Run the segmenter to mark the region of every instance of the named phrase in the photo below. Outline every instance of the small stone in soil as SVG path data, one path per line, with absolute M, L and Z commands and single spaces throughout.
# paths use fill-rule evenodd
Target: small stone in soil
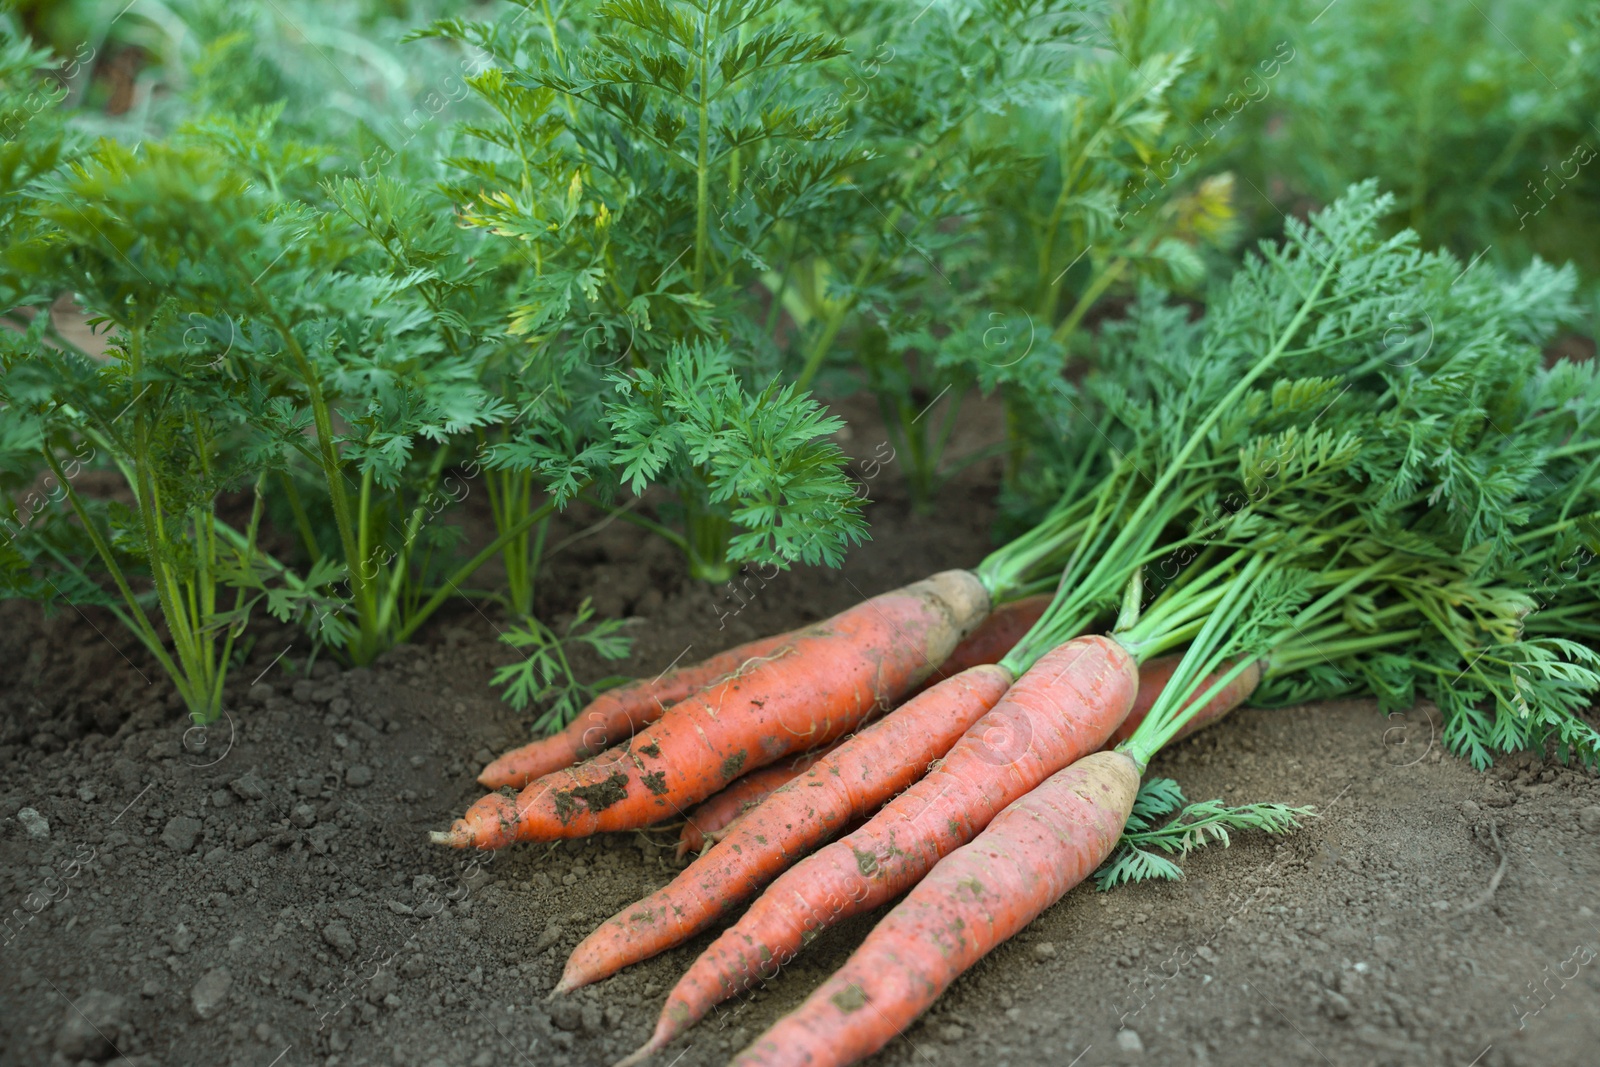
M 1057 954 L 1056 946 L 1051 942 L 1040 942 L 1034 946 L 1033 952 L 1036 957 L 1043 959 L 1054 958 Z
M 233 806 L 235 802 L 235 796 L 227 790 L 223 789 L 219 789 L 210 794 L 210 801 L 213 808 L 227 808 Z
M 188 853 L 194 846 L 203 825 L 198 820 L 185 816 L 175 816 L 166 823 L 160 837 L 161 842 L 178 853 Z
M 582 1008 L 578 1002 L 570 997 L 558 1000 L 550 1006 L 549 1012 L 552 1023 L 561 1030 L 574 1031 L 578 1029 L 582 1023 Z
M 1144 1049 L 1141 1039 L 1136 1031 L 1125 1029 L 1117 1032 L 1117 1044 L 1121 1050 L 1132 1053 L 1141 1053 Z
M 181 953 L 187 953 L 194 943 L 195 935 L 184 923 L 180 923 L 171 936 L 170 942 L 175 952 Z
M 939 1029 L 939 1036 L 945 1043 L 952 1044 L 959 1042 L 965 1035 L 965 1031 L 960 1025 L 953 1023 L 947 1023 Z
M 122 998 L 96 988 L 81 996 L 66 1009 L 62 1028 L 57 1032 L 56 1049 L 70 1059 L 85 1058 L 96 1061 L 105 1060 L 115 1051 L 113 1043 L 123 1026 L 124 1002 Z
M 208 972 L 196 983 L 191 992 L 191 1001 L 196 1014 L 202 1019 L 209 1019 L 218 1013 L 224 1005 L 232 983 L 231 975 L 226 968 L 217 968 Z
M 353 787 L 363 787 L 369 785 L 373 779 L 373 771 L 365 765 L 353 765 L 346 772 L 345 779 L 347 784 Z
M 29 835 L 36 838 L 44 839 L 49 837 L 49 822 L 35 809 L 28 806 L 19 810 L 16 817 Z
M 242 799 L 249 801 L 255 801 L 263 799 L 266 794 L 265 783 L 255 772 L 251 771 L 232 782 L 229 786 L 235 794 Z
M 356 942 L 347 925 L 340 921 L 335 921 L 328 924 L 322 931 L 323 939 L 342 956 L 348 958 L 356 952 Z
M 291 821 L 300 828 L 308 828 L 315 824 L 317 818 L 315 809 L 307 804 L 299 804 L 292 810 Z
M 1579 821 L 1581 828 L 1590 833 L 1600 833 L 1600 805 L 1591 805 L 1582 809 L 1579 814 Z

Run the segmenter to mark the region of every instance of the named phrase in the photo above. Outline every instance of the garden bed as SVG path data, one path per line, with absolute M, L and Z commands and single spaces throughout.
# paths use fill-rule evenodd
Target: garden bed
M 11 919 L 0 954 L 0 1064 L 69 1063 L 117 1056 L 139 1064 L 367 1065 L 608 1064 L 647 1037 L 662 996 L 709 939 L 708 935 L 553 1004 L 543 1002 L 572 946 L 601 920 L 671 878 L 673 832 L 658 830 L 511 849 L 479 858 L 430 847 L 425 839 L 483 792 L 472 779 L 484 761 L 525 737 L 525 721 L 496 700 L 487 679 L 510 652 L 495 639 L 503 620 L 462 603 L 369 669 L 342 671 L 326 661 L 304 676 L 304 651 L 290 630 L 258 626 L 247 664 L 231 673 L 228 718 L 202 732 L 190 728 L 167 683 L 130 640 L 93 611 L 43 618 L 33 605 L 0 605 L 0 897 Z M 1187 881 L 1129 886 L 1106 896 L 1081 887 L 973 970 L 873 1063 L 892 1064 L 1575 1064 L 1589 1062 L 1600 1033 L 1600 786 L 1591 774 L 1513 757 L 1481 775 L 1443 750 L 1426 707 L 1386 719 L 1364 700 L 1267 712 L 1247 709 L 1158 758 L 1151 773 L 1177 776 L 1190 797 L 1316 805 L 1323 816 L 1286 840 L 1245 839 L 1187 860 Z M 933 570 L 971 563 L 988 543 L 994 469 L 975 469 L 953 485 L 935 517 L 913 516 L 889 472 L 869 483 L 872 538 L 837 571 L 797 568 L 738 599 L 686 578 L 681 557 L 643 531 L 616 521 L 552 559 L 540 608 L 556 616 L 591 595 L 604 613 L 639 615 L 631 674 L 816 619 Z M 876 918 L 867 915 L 828 932 L 773 982 L 659 1057 L 662 1065 L 718 1064 L 793 1006 L 840 963 Z M 877 430 L 862 410 L 843 407 L 857 427 L 845 451 L 869 456 Z

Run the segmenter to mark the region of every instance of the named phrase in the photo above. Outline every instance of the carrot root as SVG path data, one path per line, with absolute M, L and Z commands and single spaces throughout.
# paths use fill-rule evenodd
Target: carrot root
M 829 620 L 794 634 L 768 658 L 676 705 L 623 748 L 529 783 L 514 803 L 496 794 L 481 799 L 453 826 L 448 843 L 499 849 L 518 840 L 552 840 L 640 827 L 683 812 L 744 773 L 848 733 L 876 711 L 891 706 L 935 667 L 988 614 L 988 593 L 969 571 L 948 571 L 865 602 Z
M 1049 652 L 1011 686 L 1002 700 L 959 739 L 935 770 L 894 799 L 863 827 L 813 854 L 777 878 L 739 920 L 707 948 L 671 992 L 659 1019 L 655 1039 L 671 1040 L 722 1001 L 770 975 L 773 967 L 785 964 L 820 929 L 885 902 L 919 882 L 942 857 L 971 840 L 995 814 L 1054 773 L 1098 749 L 1124 720 L 1137 689 L 1137 670 L 1127 651 L 1107 637 L 1080 637 Z
M 622 741 L 661 716 L 667 708 L 740 669 L 747 661 L 768 655 L 791 635 L 781 634 L 752 641 L 718 653 L 697 664 L 664 672 L 656 678 L 638 681 L 601 693 L 562 730 L 514 749 L 488 764 L 477 779 L 485 788 L 521 787 L 540 777 L 571 766 Z
M 791 636 L 781 634 L 752 641 L 717 654 L 698 664 L 662 673 L 657 679 L 641 680 L 603 693 L 582 710 L 564 730 L 513 749 L 488 764 L 477 779 L 485 788 L 522 787 L 542 776 L 570 767 L 622 741 L 660 717 L 668 707 L 738 671 L 745 662 L 767 656 Z M 972 634 L 963 639 L 923 685 L 923 689 L 973 666 L 998 662 L 1042 614 L 1052 597 L 1043 594 L 1003 604 L 990 613 Z M 687 851 L 699 851 L 697 847 L 680 850 L 679 859 Z
M 1133 761 L 1120 752 L 1101 752 L 1084 757 L 1005 809 L 980 836 L 943 859 L 876 927 L 838 971 L 730 1063 L 732 1067 L 844 1067 L 880 1049 L 925 1011 L 959 975 L 1050 906 L 1103 862 L 1115 846 L 1137 795 L 1140 774 Z
M 977 666 L 920 694 L 877 723 L 839 745 L 798 778 L 780 788 L 740 819 L 727 837 L 660 890 L 619 912 L 579 943 L 567 961 L 558 988 L 568 991 L 601 979 L 682 942 L 711 925 L 739 902 L 749 897 L 801 855 L 913 783 L 1005 695 L 1013 679 L 1003 667 Z

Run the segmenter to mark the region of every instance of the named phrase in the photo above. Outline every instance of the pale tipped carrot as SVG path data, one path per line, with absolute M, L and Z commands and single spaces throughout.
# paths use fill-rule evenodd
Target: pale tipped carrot
M 905 789 L 1001 699 L 1011 683 L 1010 672 L 996 665 L 980 665 L 933 687 L 850 739 L 738 821 L 733 831 L 668 885 L 614 916 L 578 945 L 567 962 L 556 993 L 577 989 L 682 942 L 715 922 L 814 847 Z
M 1133 658 L 1112 639 L 1086 635 L 1059 646 L 1041 656 L 996 705 L 959 739 L 935 770 L 901 794 L 861 828 L 820 850 L 784 873 L 700 957 L 670 994 L 650 1041 L 635 1055 L 642 1056 L 662 1047 L 723 1000 L 771 974 L 821 928 L 885 902 L 916 883 L 942 857 L 973 838 L 997 812 L 1055 772 L 1101 747 L 1125 718 L 1137 691 L 1138 675 Z
M 837 741 L 833 746 L 813 751 L 742 776 L 720 792 L 707 799 L 690 812 L 681 832 L 676 854 L 679 860 L 692 853 L 699 854 L 708 843 L 718 840 L 728 828 L 777 789 L 805 772 L 826 754 L 839 746 Z
M 873 598 L 826 621 L 796 632 L 765 659 L 749 662 L 741 672 L 673 706 L 623 748 L 529 783 L 515 800 L 495 793 L 478 801 L 448 832 L 431 835 L 436 842 L 459 847 L 501 847 L 518 840 L 550 840 L 639 827 L 682 812 L 747 771 L 845 735 L 874 713 L 890 707 L 933 670 L 988 613 L 989 596 L 980 579 L 966 571 L 950 571 Z
M 546 774 L 571 766 L 627 739 L 660 716 L 670 706 L 739 670 L 746 662 L 767 656 L 791 637 L 787 634 L 780 634 L 745 643 L 688 666 L 668 670 L 653 679 L 642 679 L 601 693 L 562 730 L 509 751 L 486 766 L 477 780 L 487 788 L 520 787 Z
M 960 973 L 1022 928 L 1096 869 L 1115 848 L 1138 792 L 1140 772 L 1134 761 L 1120 752 L 1100 752 L 1082 758 L 1007 807 L 970 843 L 950 853 L 878 924 L 843 966 L 795 1009 L 733 1059 L 731 1067 L 844 1067 L 881 1049 L 931 1005 Z

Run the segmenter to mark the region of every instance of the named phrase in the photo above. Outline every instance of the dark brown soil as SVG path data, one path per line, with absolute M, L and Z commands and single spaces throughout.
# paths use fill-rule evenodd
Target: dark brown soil
M 600 921 L 671 877 L 673 832 L 663 829 L 476 857 L 433 849 L 425 840 L 481 794 L 472 777 L 483 761 L 526 736 L 525 721 L 497 702 L 487 677 L 510 652 L 495 641 L 500 616 L 465 605 L 369 670 L 305 669 L 291 633 L 262 626 L 247 666 L 235 672 L 228 719 L 204 732 L 188 730 L 160 677 L 107 618 L 0 606 L 0 900 L 9 919 L 0 944 L 0 1063 L 192 1065 L 605 1065 L 645 1039 L 664 994 L 708 937 L 554 1004 L 543 1001 L 572 945 Z M 1188 880 L 1096 894 L 1082 887 L 964 977 L 874 1064 L 1580 1065 L 1600 1062 L 1600 789 L 1593 776 L 1522 758 L 1481 774 L 1442 752 L 1426 708 L 1386 720 L 1364 701 L 1281 711 L 1247 711 L 1178 747 L 1153 770 L 1178 778 L 1190 796 L 1316 804 L 1323 817 L 1281 843 L 1249 838 L 1187 860 Z M 796 570 L 743 595 L 691 585 L 669 549 L 621 522 L 577 542 L 552 561 L 541 606 L 552 617 L 591 594 L 603 613 L 641 615 L 633 674 L 825 616 L 861 598 L 942 568 L 974 563 L 988 544 L 992 471 L 974 470 L 933 518 L 910 516 L 888 467 L 873 481 L 872 540 L 839 572 Z M 827 933 L 775 981 L 658 1058 L 661 1067 L 720 1063 L 796 1002 L 848 953 L 869 925 L 867 916 Z M 846 448 L 867 457 L 879 438 L 860 428 Z

